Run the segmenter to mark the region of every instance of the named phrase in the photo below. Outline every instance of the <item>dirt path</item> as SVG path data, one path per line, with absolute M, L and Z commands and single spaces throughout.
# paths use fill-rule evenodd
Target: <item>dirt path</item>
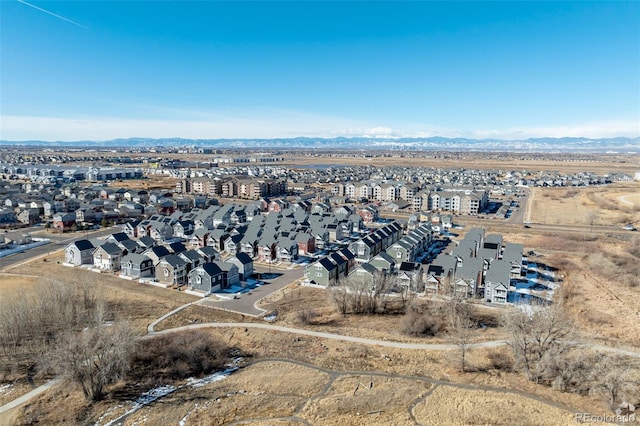
M 0 406 L 0 414 L 3 414 L 27 402 L 36 396 L 44 392 L 53 386 L 60 382 L 60 379 L 55 379 L 49 381 L 42 385 L 34 389 L 28 393 L 4 405 Z
M 637 203 L 639 202 L 630 201 L 629 202 L 628 197 L 632 197 L 636 199 L 638 199 L 638 194 L 628 194 L 630 195 L 625 195 L 618 197 L 618 199 L 621 203 L 634 207 L 639 204 Z
M 172 333 L 192 329 L 215 328 L 252 328 L 283 332 L 355 343 L 367 345 L 388 347 L 400 349 L 429 350 L 443 351 L 450 350 L 455 350 L 458 346 L 451 344 L 431 344 L 409 343 L 369 339 L 342 335 L 274 325 L 273 324 L 251 323 L 203 323 L 201 324 L 195 324 L 164 330 L 155 333 L 155 335 Z M 640 352 L 612 347 L 594 344 L 587 342 L 570 342 L 571 344 L 599 351 L 640 358 Z M 507 345 L 506 340 L 493 340 L 473 344 L 471 348 L 493 348 Z M 152 335 L 143 337 L 148 339 Z

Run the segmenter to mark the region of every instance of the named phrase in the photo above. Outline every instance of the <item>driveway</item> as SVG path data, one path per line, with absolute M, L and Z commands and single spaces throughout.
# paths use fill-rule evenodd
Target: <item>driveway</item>
M 242 294 L 239 299 L 221 300 L 206 300 L 201 303 L 203 305 L 227 310 L 250 316 L 260 316 L 268 311 L 258 308 L 255 305 L 259 300 L 269 295 L 295 281 L 303 277 L 305 269 L 304 266 L 299 266 L 293 269 L 287 269 L 273 268 L 269 271 L 283 274 L 281 276 L 253 290 L 249 293 Z M 254 272 L 269 272 L 268 267 L 258 266 L 254 266 Z

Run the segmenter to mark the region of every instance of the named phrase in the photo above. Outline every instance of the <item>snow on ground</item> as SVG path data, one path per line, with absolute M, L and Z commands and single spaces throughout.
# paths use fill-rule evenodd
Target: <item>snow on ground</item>
M 239 364 L 242 358 L 236 358 L 229 364 L 227 364 L 228 369 L 197 379 L 193 378 L 189 378 L 186 384 L 177 387 L 170 385 L 160 386 L 152 389 L 142 394 L 133 402 L 128 410 L 123 414 L 107 422 L 102 426 L 112 426 L 117 424 L 133 413 L 157 400 L 186 386 L 193 388 L 198 388 L 224 379 L 239 369 Z M 124 406 L 120 404 L 111 408 L 101 416 L 94 426 L 99 426 L 101 421 L 112 412 L 118 408 L 122 408 Z M 190 412 L 180 421 L 182 426 L 191 412 Z M 140 421 L 142 422 L 146 421 L 146 417 Z
M 162 386 L 152 389 L 144 393 L 133 402 L 128 410 L 122 415 L 104 424 L 104 426 L 109 426 L 113 425 L 147 405 L 175 391 L 177 387 L 170 385 Z
M 14 390 L 14 385 L 10 383 L 5 384 L 1 385 L 0 386 L 0 395 L 7 395 L 13 392 Z
M 194 388 L 202 387 L 202 386 L 222 380 L 227 377 L 232 373 L 238 370 L 238 366 L 234 366 L 227 369 L 199 379 L 189 378 L 187 384 L 187 386 Z
M 179 425 L 180 426 L 184 426 L 186 425 L 186 421 L 193 411 L 197 409 L 198 408 L 198 404 L 196 403 L 193 410 L 191 410 L 180 420 Z
M 266 316 L 263 317 L 263 321 L 264 320 L 268 322 L 272 322 L 276 320 L 278 316 L 277 313 L 273 313 L 273 314 Z

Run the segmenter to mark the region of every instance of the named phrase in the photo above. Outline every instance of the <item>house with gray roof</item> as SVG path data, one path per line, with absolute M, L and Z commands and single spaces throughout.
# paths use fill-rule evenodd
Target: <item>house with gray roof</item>
M 187 280 L 187 271 L 188 263 L 178 255 L 170 254 L 170 255 L 163 257 L 157 264 L 155 268 L 155 277 L 158 282 L 168 285 L 176 285 L 180 286 L 186 284 Z
M 206 263 L 189 272 L 188 278 L 188 285 L 190 290 L 202 292 L 206 295 L 222 290 L 224 281 L 224 273 L 220 267 L 215 263 Z
M 228 263 L 232 263 L 237 266 L 238 270 L 239 278 L 242 282 L 252 277 L 254 271 L 253 266 L 253 260 L 250 256 L 245 253 L 240 252 L 226 260 Z
M 338 279 L 338 266 L 326 257 L 323 257 L 312 264 L 307 266 L 305 272 L 305 276 L 309 283 L 326 287 L 337 285 Z
M 390 256 L 387 252 L 381 252 L 367 263 L 372 266 L 376 268 L 377 270 L 382 271 L 389 273 L 395 273 L 397 263 L 394 258 Z
M 485 284 L 484 299 L 490 303 L 503 304 L 507 303 L 507 297 L 510 287 L 511 267 L 511 263 L 501 259 L 492 262 L 490 267 L 486 273 L 484 280 Z
M 150 258 L 141 254 L 131 253 L 124 256 L 121 261 L 121 275 L 133 279 L 137 279 L 147 277 L 151 277 L 155 276 L 153 262 Z
M 222 288 L 228 288 L 240 284 L 239 270 L 237 264 L 230 262 L 214 261 L 216 262 L 212 262 L 219 267 L 223 274 L 222 284 Z
M 75 266 L 86 264 L 93 264 L 93 253 L 95 249 L 94 245 L 88 240 L 84 239 L 73 242 L 69 244 L 65 247 L 65 263 Z
M 124 250 L 115 243 L 105 243 L 95 249 L 93 253 L 93 264 L 95 268 L 112 271 L 118 271 L 121 267 L 121 260 L 124 254 Z

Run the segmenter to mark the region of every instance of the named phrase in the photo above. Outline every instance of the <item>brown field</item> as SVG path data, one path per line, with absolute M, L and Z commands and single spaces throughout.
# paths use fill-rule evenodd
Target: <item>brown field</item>
M 556 392 L 548 388 L 530 383 L 519 374 L 491 370 L 485 357 L 490 350 L 473 351 L 470 360 L 476 371 L 462 375 L 450 366 L 446 352 L 396 350 L 313 338 L 293 338 L 289 335 L 261 330 L 248 331 L 216 329 L 209 331 L 221 340 L 245 352 L 246 367 L 223 380 L 198 388 L 184 387 L 128 416 L 123 424 L 176 424 L 187 416 L 186 425 L 230 424 L 234 421 L 246 421 L 250 424 L 295 424 L 303 420 L 311 424 L 344 424 L 355 425 L 382 424 L 414 424 L 411 415 L 421 424 L 569 424 L 573 412 L 605 413 L 605 405 L 598 398 Z M 50 392 L 37 398 L 12 418 L 13 424 L 27 424 L 37 420 L 43 424 L 94 423 L 100 419 L 100 425 L 123 414 L 141 391 L 133 392 L 121 383 L 112 386 L 112 392 L 106 400 L 90 405 L 83 400 L 81 393 L 75 386 L 60 385 Z M 60 409 L 60 400 L 65 400 L 64 409 Z M 186 382 L 177 382 L 172 385 L 179 386 Z
M 638 169 L 639 160 L 628 157 L 599 155 L 597 160 L 575 160 L 567 159 L 563 161 L 547 158 L 529 158 L 523 154 L 501 154 L 489 155 L 470 153 L 463 153 L 442 157 L 441 153 L 415 152 L 404 156 L 384 157 L 365 157 L 359 154 L 339 156 L 285 156 L 285 161 L 279 164 L 286 164 L 295 169 L 295 165 L 326 164 L 351 165 L 369 165 L 377 167 L 391 166 L 484 169 L 518 170 L 539 171 L 560 171 L 564 173 L 589 171 L 603 174 L 613 172 L 627 173 L 632 176 Z
M 140 333 L 146 333 L 148 324 L 163 314 L 184 304 L 197 300 L 197 298 L 178 291 L 139 284 L 138 282 L 121 279 L 111 274 L 101 274 L 77 268 L 71 268 L 63 266 L 56 262 L 62 262 L 63 258 L 61 254 L 55 257 L 49 257 L 47 263 L 40 260 L 16 267 L 9 270 L 12 275 L 1 275 L 0 292 L 4 297 L 8 297 L 12 294 L 28 292 L 33 290 L 34 284 L 46 280 L 62 280 L 80 283 L 87 282 L 95 284 L 107 303 L 118 317 L 129 319 Z M 42 277 L 41 280 L 32 276 Z
M 499 392 L 479 390 L 453 389 L 440 386 L 436 389 L 421 403 L 414 408 L 414 414 L 417 421 L 421 424 L 474 425 L 484 424 L 491 425 L 561 425 L 579 424 L 575 418 L 575 414 L 531 399 L 515 395 L 505 395 Z
M 122 180 L 109 182 L 109 186 L 116 189 L 122 188 L 136 190 L 167 190 L 174 191 L 178 179 L 161 176 L 152 175 L 147 178 L 143 179 Z
M 284 161 L 271 164 L 292 166 L 314 164 L 369 165 L 377 167 L 394 166 L 453 168 L 527 170 L 535 171 L 544 170 L 558 170 L 564 172 L 574 172 L 589 171 L 599 173 L 620 172 L 632 175 L 637 171 L 640 160 L 638 155 L 596 154 L 577 157 L 572 155 L 563 156 L 539 154 L 512 153 L 436 152 L 427 151 L 405 152 L 395 152 L 384 156 L 374 151 L 375 157 L 364 157 L 363 153 L 358 151 L 348 152 L 326 152 L 318 151 L 312 155 L 293 154 L 281 153 Z M 210 161 L 219 154 L 206 154 L 149 153 L 145 154 L 120 152 L 116 154 L 123 157 L 173 159 L 192 161 Z M 67 154 L 73 157 L 86 156 L 86 152 L 72 152 Z M 221 164 L 220 168 L 237 166 L 237 164 Z M 133 164 L 122 167 L 142 167 L 146 165 Z M 244 150 L 242 154 L 251 154 L 251 150 Z M 222 155 L 238 155 L 226 153 Z
M 632 182 L 630 183 L 618 183 L 611 185 L 586 188 L 531 188 L 533 202 L 530 208 L 530 221 L 536 223 L 551 224 L 621 226 L 628 223 L 633 223 L 640 226 L 640 182 Z

